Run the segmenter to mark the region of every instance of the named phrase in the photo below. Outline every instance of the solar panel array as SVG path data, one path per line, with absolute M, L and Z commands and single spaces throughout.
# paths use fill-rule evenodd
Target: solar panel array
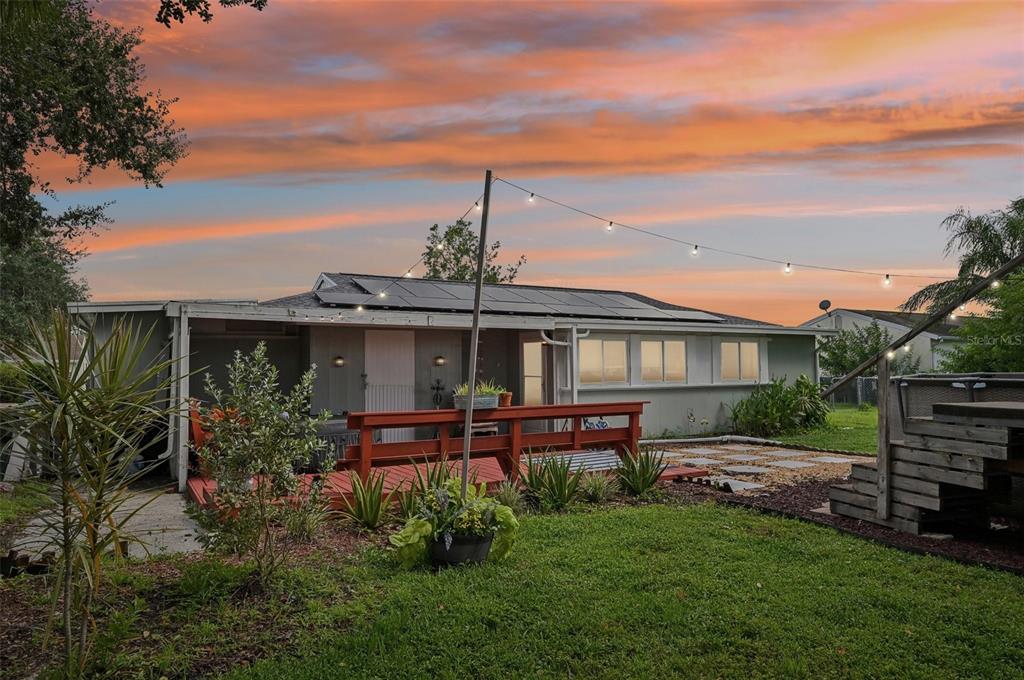
M 623 294 L 559 290 L 543 290 L 531 288 L 485 285 L 482 294 L 481 308 L 485 313 L 572 316 L 576 317 L 723 322 L 722 318 L 701 311 L 660 309 Z M 441 311 L 473 311 L 474 287 L 471 283 L 425 281 L 405 279 L 376 279 L 354 276 L 352 280 L 366 293 L 339 292 L 328 288 L 317 291 L 316 295 L 324 304 L 375 308 Z M 386 292 L 383 298 L 377 294 L 382 291 Z

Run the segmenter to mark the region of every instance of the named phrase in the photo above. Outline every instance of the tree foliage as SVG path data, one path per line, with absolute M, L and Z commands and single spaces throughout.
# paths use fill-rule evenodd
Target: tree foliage
M 962 207 L 945 219 L 942 224 L 950 233 L 945 250 L 947 257 L 955 253 L 959 255 L 959 266 L 957 278 L 932 284 L 923 288 L 911 296 L 901 307 L 909 312 L 921 308 L 932 310 L 960 299 L 970 287 L 1007 262 L 1024 251 L 1024 197 L 1019 197 L 1009 203 L 1007 208 L 975 216 Z M 989 301 L 988 294 L 984 293 L 977 298 L 985 304 Z
M 1024 274 L 1018 274 L 1007 278 L 1000 287 L 990 291 L 987 297 L 990 307 L 990 315 L 966 317 L 962 326 L 956 329 L 954 333 L 961 341 L 943 360 L 941 369 L 952 372 L 1024 372 Z
M 430 228 L 423 259 L 426 266 L 426 278 L 456 281 L 475 281 L 479 238 L 471 227 L 471 222 L 460 219 L 455 224 L 447 226 L 442 233 L 437 223 Z M 502 265 L 495 263 L 501 248 L 501 241 L 494 241 L 486 247 L 483 279 L 485 283 L 513 283 L 520 268 L 526 261 L 526 256 L 522 254 L 515 263 Z
M 216 3 L 224 7 L 249 6 L 261 12 L 266 6 L 269 0 L 161 0 L 156 16 L 156 21 L 169 28 L 172 22 L 183 23 L 186 16 L 197 15 L 205 22 L 209 22 L 213 20 L 212 6 Z
M 894 339 L 887 329 L 881 327 L 875 319 L 870 324 L 839 330 L 835 335 L 819 340 L 818 346 L 819 364 L 825 374 L 833 376 L 844 376 L 866 360 L 874 356 L 891 345 Z M 920 364 L 920 357 L 915 356 L 913 351 L 905 352 L 900 350 L 891 363 L 891 372 L 895 375 L 903 375 L 918 372 Z M 865 370 L 864 375 L 875 375 L 875 368 Z
M 75 278 L 75 266 L 85 251 L 81 240 L 109 221 L 103 211 L 108 206 L 75 206 L 53 215 L 43 202 L 56 197 L 52 186 L 38 174 L 34 159 L 44 154 L 76 159 L 78 168 L 66 180 L 71 183 L 84 181 L 94 170 L 114 167 L 147 186 L 158 185 L 167 169 L 185 153 L 185 139 L 168 115 L 171 101 L 143 88 L 144 70 L 134 52 L 141 42 L 139 30 L 124 30 L 92 15 L 87 0 L 42 0 L 38 3 L 1 0 L 0 13 L 4 18 L 0 43 L 0 132 L 4 141 L 0 155 L 0 199 L 4 208 L 0 217 L 0 285 L 4 288 L 0 308 L 0 338 L 25 339 L 29 334 L 26 319 L 45 317 L 45 311 L 85 297 L 86 285 Z

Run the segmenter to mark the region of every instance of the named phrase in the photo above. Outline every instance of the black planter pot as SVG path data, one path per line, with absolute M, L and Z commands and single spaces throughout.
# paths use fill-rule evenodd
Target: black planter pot
M 485 561 L 489 552 L 493 538 L 493 533 L 485 536 L 467 536 L 453 535 L 450 547 L 446 548 L 443 538 L 433 542 L 428 547 L 429 555 L 434 566 L 450 566 L 455 565 L 481 563 Z

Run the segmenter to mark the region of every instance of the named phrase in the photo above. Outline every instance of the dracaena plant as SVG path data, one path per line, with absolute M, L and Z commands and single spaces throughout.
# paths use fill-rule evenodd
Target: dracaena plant
M 28 342 L 5 343 L 3 350 L 13 358 L 12 384 L 24 401 L 9 411 L 7 423 L 18 437 L 8 445 L 17 444 L 39 476 L 40 484 L 49 501 L 49 509 L 40 516 L 45 528 L 39 532 L 41 549 L 52 546 L 59 557 L 51 602 L 51 616 L 60 620 L 63 639 L 61 675 L 69 677 L 85 674 L 94 635 L 93 605 L 102 588 L 107 555 L 121 556 L 125 545 L 137 540 L 126 525 L 145 505 L 128 486 L 149 470 L 138 465 L 140 452 L 148 442 L 153 429 L 165 431 L 180 407 L 170 399 L 175 360 L 163 358 L 148 360 L 146 350 L 154 331 L 117 319 L 103 337 L 91 328 L 77 328 L 67 314 L 56 311 L 45 325 L 31 323 Z
M 214 496 L 214 514 L 205 518 L 204 525 L 209 531 L 205 540 L 213 547 L 224 547 L 254 560 L 259 585 L 265 588 L 287 556 L 289 546 L 277 528 L 288 524 L 288 514 L 299 509 L 298 480 L 294 472 L 295 467 L 307 465 L 313 453 L 323 445 L 316 431 L 329 414 L 310 415 L 310 404 L 316 371 L 315 365 L 303 374 L 290 392 L 284 393 L 279 388 L 277 368 L 268 360 L 265 343 L 259 342 L 251 354 L 237 353 L 228 368 L 228 386 L 222 389 L 207 373 L 205 387 L 213 402 L 200 408 L 202 427 L 212 435 L 204 446 L 203 455 L 218 486 Z
M 489 555 L 490 559 L 499 560 L 507 555 L 515 541 L 519 524 L 512 509 L 486 496 L 486 484 L 482 483 L 478 486 L 468 485 L 465 497 L 461 492 L 461 478 L 453 477 L 445 482 L 443 486 L 432 488 L 423 496 L 419 512 L 407 521 L 403 529 L 389 537 L 389 542 L 397 548 L 398 556 L 404 566 L 410 567 L 426 558 L 428 546 L 431 541 L 441 541 L 450 546 L 455 536 L 484 536 L 493 534 L 493 541 Z

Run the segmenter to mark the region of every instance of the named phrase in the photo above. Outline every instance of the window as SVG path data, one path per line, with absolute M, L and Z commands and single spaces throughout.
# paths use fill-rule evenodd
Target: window
M 746 380 L 755 381 L 759 379 L 760 372 L 759 365 L 759 344 L 755 341 L 723 341 L 720 346 L 720 376 L 723 381 L 738 380 Z
M 627 353 L 625 340 L 614 340 L 584 339 L 579 341 L 579 363 L 580 383 L 585 384 L 614 383 L 624 383 L 627 379 Z
M 541 342 L 524 342 L 523 347 L 523 394 L 522 401 L 523 405 L 539 405 L 544 403 L 543 366 L 543 355 L 542 350 L 543 346 Z
M 645 340 L 640 342 L 641 348 L 641 378 L 643 382 L 681 382 L 686 381 L 685 341 L 653 341 Z

